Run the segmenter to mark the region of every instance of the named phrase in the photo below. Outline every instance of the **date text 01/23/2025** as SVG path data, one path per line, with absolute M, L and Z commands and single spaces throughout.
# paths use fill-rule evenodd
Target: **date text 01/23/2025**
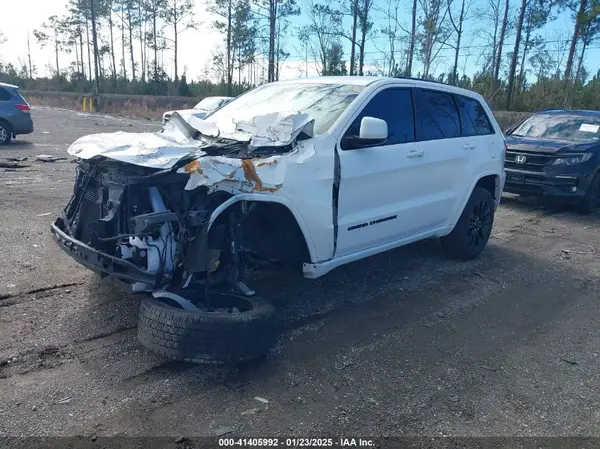
M 219 447 L 282 447 L 286 448 L 303 447 L 373 447 L 377 444 L 371 439 L 357 438 L 350 438 L 340 437 L 338 438 L 219 438 L 218 443 Z

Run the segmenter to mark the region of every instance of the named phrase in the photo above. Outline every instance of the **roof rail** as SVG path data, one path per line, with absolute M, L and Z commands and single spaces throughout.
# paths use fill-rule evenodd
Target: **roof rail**
M 427 82 L 451 86 L 450 84 L 443 82 L 435 80 L 424 79 L 415 77 L 405 76 L 395 76 L 392 78 L 418 81 Z
M 8 88 L 19 89 L 19 86 L 7 83 L 1 82 L 0 81 L 0 86 Z

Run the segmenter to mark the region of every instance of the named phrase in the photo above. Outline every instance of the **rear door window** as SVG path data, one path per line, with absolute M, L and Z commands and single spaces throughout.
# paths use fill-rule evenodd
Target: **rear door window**
M 477 100 L 459 95 L 457 94 L 456 99 L 459 108 L 462 128 L 462 136 L 473 136 L 494 134 L 494 130 L 486 113 L 482 105 Z
M 452 95 L 442 92 L 429 90 L 415 89 L 415 101 L 417 140 L 423 141 L 461 137 L 459 113 Z
M 0 87 L 0 101 L 9 101 L 12 97 L 12 96 L 11 92 L 6 89 L 7 88 Z

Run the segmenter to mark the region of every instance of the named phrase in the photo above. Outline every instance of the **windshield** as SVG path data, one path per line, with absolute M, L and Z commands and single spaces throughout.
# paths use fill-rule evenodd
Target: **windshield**
M 194 108 L 195 109 L 200 109 L 208 111 L 211 111 L 218 108 L 224 100 L 222 98 L 214 97 L 207 97 L 200 101 Z
M 516 137 L 523 137 L 540 138 L 569 141 L 594 141 L 600 139 L 600 117 L 562 114 L 558 115 L 542 114 L 537 114 L 528 119 L 516 128 L 510 135 Z
M 275 83 L 264 85 L 248 92 L 223 106 L 205 119 L 214 123 L 249 120 L 259 115 L 280 112 L 295 112 L 306 113 L 315 120 L 314 133 L 316 135 L 326 132 L 348 106 L 364 88 L 364 86 L 316 83 L 312 84 L 302 83 L 293 84 L 285 83 Z

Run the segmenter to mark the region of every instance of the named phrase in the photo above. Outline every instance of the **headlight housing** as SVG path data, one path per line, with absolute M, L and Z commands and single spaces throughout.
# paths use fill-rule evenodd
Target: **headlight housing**
M 579 164 L 588 161 L 593 155 L 593 153 L 584 153 L 584 154 L 573 156 L 557 158 L 553 163 L 553 165 L 567 165 L 567 166 Z

